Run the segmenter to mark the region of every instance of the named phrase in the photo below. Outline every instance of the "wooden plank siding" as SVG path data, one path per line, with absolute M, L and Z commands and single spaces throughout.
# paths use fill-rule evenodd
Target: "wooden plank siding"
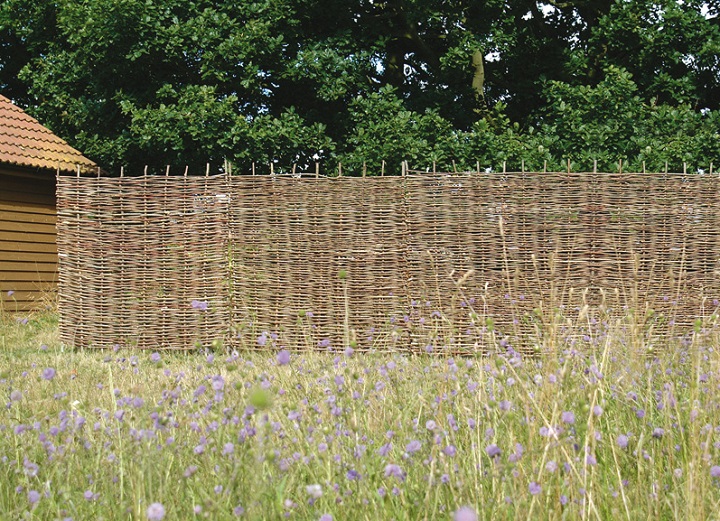
M 53 172 L 38 173 L 12 169 L 6 166 L 0 168 L 0 304 L 4 311 L 26 311 L 44 308 L 54 302 L 57 278 L 56 215 L 55 200 L 55 177 Z

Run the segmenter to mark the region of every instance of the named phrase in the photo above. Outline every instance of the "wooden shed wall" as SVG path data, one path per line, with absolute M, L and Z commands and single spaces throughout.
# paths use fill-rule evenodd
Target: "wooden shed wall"
M 0 303 L 6 311 L 23 311 L 42 308 L 53 301 L 56 290 L 57 268 L 55 180 L 53 173 L 40 174 L 13 170 L 7 167 L 0 167 Z M 14 292 L 10 297 L 8 291 Z

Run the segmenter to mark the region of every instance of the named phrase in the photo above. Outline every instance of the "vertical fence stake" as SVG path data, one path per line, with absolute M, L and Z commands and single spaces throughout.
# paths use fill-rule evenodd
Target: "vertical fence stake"
M 253 160 L 252 165 L 252 175 L 254 176 L 256 175 L 255 168 L 255 163 Z
M 668 163 L 666 160 L 665 165 L 665 174 L 669 173 L 668 172 Z
M 709 174 L 712 175 L 713 171 L 713 162 L 710 162 L 709 167 Z
M 384 175 L 385 169 L 385 160 L 382 160 L 381 167 L 381 177 L 385 176 Z
M 147 176 L 148 167 L 149 166 L 145 165 L 144 170 L 144 176 Z
M 121 166 L 120 171 L 120 176 L 121 178 L 124 177 L 124 166 Z
M 646 172 L 646 163 L 644 160 L 642 163 L 642 173 L 645 174 Z
M 622 158 L 620 159 L 619 160 L 619 174 L 622 174 L 623 170 L 623 162 Z
M 436 172 L 436 162 L 437 161 L 433 160 L 432 165 L 433 170 L 433 174 L 437 173 Z
M 338 164 L 338 177 L 342 177 L 342 165 L 340 161 Z
M 274 164 L 271 160 L 270 165 L 270 175 L 274 175 Z
M 319 162 L 315 162 L 315 178 L 318 179 L 319 177 L 320 167 Z
M 567 160 L 567 173 L 570 174 L 571 172 L 571 161 L 569 157 Z
M 292 175 L 294 176 L 296 172 L 296 163 L 293 163 L 292 168 Z
M 167 165 L 166 166 L 165 176 L 168 177 L 170 172 L 170 167 L 171 166 Z
M 452 160 L 453 170 L 453 171 L 456 175 L 457 173 L 456 163 L 455 160 Z
M 187 177 L 188 175 L 189 166 L 187 164 L 184 171 L 183 177 Z
M 687 163 L 685 162 L 683 162 L 683 174 L 685 175 L 687 172 Z
M 210 174 L 210 162 L 206 163 L 206 176 L 207 178 Z
M 362 176 L 364 179 L 366 176 L 367 170 L 367 166 L 365 161 L 363 161 Z
M 503 174 L 507 173 L 506 172 L 506 161 L 503 161 Z
M 597 172 L 597 161 L 598 160 L 594 159 L 593 164 L 593 174 L 596 174 Z
M 547 160 L 544 160 L 543 167 L 543 173 L 547 173 Z

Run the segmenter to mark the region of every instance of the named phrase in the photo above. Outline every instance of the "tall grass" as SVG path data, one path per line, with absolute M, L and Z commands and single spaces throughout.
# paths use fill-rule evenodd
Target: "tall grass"
M 663 518 L 708 519 L 720 508 L 720 362 L 717 324 L 708 320 L 681 336 L 665 339 L 662 349 L 649 343 L 621 321 L 604 325 L 591 339 L 582 320 L 557 326 L 556 349 L 527 357 L 506 344 L 497 354 L 458 358 L 378 353 L 292 353 L 275 347 L 259 353 L 160 353 L 117 351 L 66 351 L 59 346 L 54 315 L 38 315 L 25 322 L 5 317 L 0 328 L 0 401 L 0 517 L 11 519 L 234 519 L 321 519 L 352 520 L 403 519 L 555 519 Z

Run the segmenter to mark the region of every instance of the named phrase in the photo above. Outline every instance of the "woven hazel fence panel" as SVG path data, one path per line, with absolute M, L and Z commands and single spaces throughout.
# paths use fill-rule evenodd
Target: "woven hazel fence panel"
M 59 299 L 61 340 L 68 345 L 92 347 L 193 348 L 199 343 L 207 345 L 223 333 L 229 323 L 229 296 L 227 279 L 228 215 L 227 182 L 225 176 L 208 178 L 179 177 L 95 178 L 58 177 L 58 200 Z
M 467 352 L 483 350 L 508 336 L 519 347 L 540 342 L 567 317 L 588 325 L 577 334 L 597 335 L 603 323 L 620 320 L 629 327 L 657 335 L 674 333 L 716 310 L 720 291 L 720 182 L 716 176 L 661 174 L 531 173 L 475 174 L 412 174 L 404 177 L 356 178 L 292 178 L 283 176 L 94 178 L 60 177 L 58 183 L 59 288 L 62 341 L 74 346 L 189 349 L 218 340 L 250 350 L 282 345 L 295 349 L 341 348 L 350 342 L 359 349 Z

